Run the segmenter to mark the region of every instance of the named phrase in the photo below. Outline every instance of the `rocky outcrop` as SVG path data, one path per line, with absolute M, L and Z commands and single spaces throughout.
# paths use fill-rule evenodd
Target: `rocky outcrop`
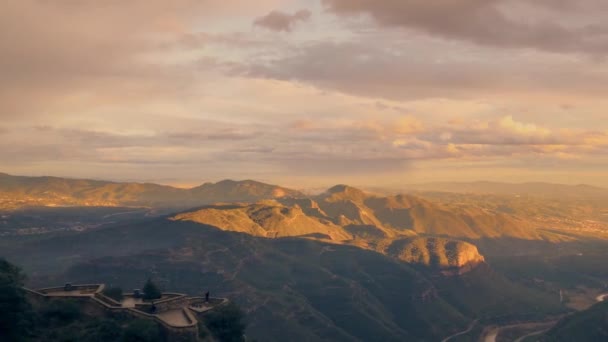
M 467 242 L 442 238 L 417 237 L 398 240 L 389 245 L 385 252 L 386 254 L 397 258 L 408 263 L 423 265 L 441 270 L 469 270 L 485 261 L 484 257 L 480 254 L 476 246 Z

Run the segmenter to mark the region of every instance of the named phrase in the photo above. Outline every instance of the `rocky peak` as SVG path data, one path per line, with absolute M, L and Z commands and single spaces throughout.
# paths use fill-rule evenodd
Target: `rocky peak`
M 387 248 L 386 253 L 408 263 L 424 265 L 441 270 L 460 269 L 469 270 L 484 262 L 484 258 L 479 252 L 476 246 L 470 243 L 463 241 L 441 238 L 416 237 L 414 238 L 404 239 L 395 241 Z

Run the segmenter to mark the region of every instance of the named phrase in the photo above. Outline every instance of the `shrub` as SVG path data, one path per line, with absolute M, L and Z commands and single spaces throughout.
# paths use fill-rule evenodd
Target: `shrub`
M 0 340 L 20 340 L 25 331 L 28 324 L 28 317 L 29 304 L 26 299 L 24 290 L 22 288 L 25 277 L 19 268 L 0 258 Z
M 50 302 L 43 311 L 44 316 L 49 319 L 57 321 L 60 323 L 67 323 L 75 320 L 81 316 L 81 311 L 79 305 L 71 300 L 57 299 Z
M 122 334 L 122 328 L 116 321 L 109 319 L 102 319 L 91 322 L 87 327 L 87 331 L 85 332 L 85 336 L 80 339 L 82 341 L 97 341 L 119 341 Z
M 217 339 L 223 342 L 239 342 L 244 341 L 244 334 L 246 326 L 244 322 L 244 315 L 240 308 L 235 303 L 229 303 L 228 305 L 220 307 L 210 313 L 206 316 L 205 323 L 206 326 Z
M 143 299 L 148 300 L 160 299 L 162 296 L 162 294 L 160 290 L 156 284 L 150 279 L 148 279 L 143 288 Z

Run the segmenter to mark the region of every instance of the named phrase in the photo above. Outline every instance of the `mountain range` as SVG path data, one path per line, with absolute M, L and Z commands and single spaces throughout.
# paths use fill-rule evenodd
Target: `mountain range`
M 503 207 L 491 208 L 480 204 L 455 205 L 408 194 L 385 196 L 375 195 L 347 185 L 337 185 L 318 195 L 307 196 L 296 190 L 249 180 L 243 181 L 226 180 L 216 183 L 208 183 L 189 189 L 182 189 L 154 184 L 124 183 L 44 177 L 23 177 L 0 174 L 0 205 L 7 209 L 29 206 L 97 206 L 110 207 L 119 206 L 165 208 L 166 212 L 184 210 L 169 219 L 177 221 L 189 221 L 216 227 L 221 230 L 245 233 L 258 237 L 270 238 L 297 237 L 353 246 L 374 251 L 413 263 L 420 263 L 445 269 L 456 268 L 467 269 L 482 262 L 484 258 L 474 244 L 503 239 L 556 242 L 571 241 L 581 234 L 557 229 L 556 225 L 549 227 L 543 226 L 532 216 L 507 210 Z M 592 192 L 601 191 L 593 187 Z
M 527 204 L 513 203 L 513 196 L 467 195 L 422 192 L 387 196 L 374 194 L 346 185 L 336 185 L 317 195 L 305 195 L 298 191 L 253 181 L 221 181 L 186 190 L 153 184 L 122 183 L 42 177 L 37 178 L 0 175 L 1 227 L 14 230 L 35 225 L 34 234 L 8 234 L 0 239 L 0 255 L 23 267 L 30 276 L 28 286 L 37 287 L 66 283 L 109 283 L 128 289 L 137 288 L 145 278 L 154 278 L 164 289 L 198 295 L 207 291 L 233 299 L 246 311 L 249 323 L 248 337 L 266 341 L 284 340 L 303 341 L 319 340 L 348 341 L 374 340 L 393 341 L 437 341 L 471 327 L 541 319 L 567 311 L 560 301 L 560 289 L 574 279 L 594 283 L 601 282 L 605 247 L 600 222 L 592 223 L 593 230 L 564 229 L 579 222 L 571 218 L 590 211 L 583 202 L 573 211 L 563 210 L 565 204 L 544 200 L 540 209 L 531 210 Z M 528 255 L 532 246 L 546 246 L 575 266 L 562 267 Z M 41 224 L 54 227 L 76 226 L 74 230 L 43 230 Z M 503 246 L 507 256 L 494 255 L 497 246 Z M 545 217 L 558 217 L 560 221 L 545 221 Z M 146 208 L 165 208 L 155 212 Z
M 484 181 L 477 182 L 443 182 L 412 185 L 405 187 L 409 191 L 429 191 L 484 194 L 494 194 L 528 196 L 533 196 L 549 198 L 569 197 L 582 198 L 599 198 L 608 199 L 608 189 L 600 187 L 583 184 L 575 185 L 569 185 L 539 182 L 517 183 L 507 183 Z
M 216 183 L 206 183 L 200 186 L 188 189 L 179 188 L 149 183 L 122 183 L 93 180 L 86 180 L 51 177 L 32 177 L 16 176 L 0 173 L 0 208 L 17 208 L 27 206 L 114 206 L 186 208 L 219 202 L 250 201 L 288 196 L 293 197 L 303 196 L 300 192 L 251 180 L 239 181 L 226 180 Z

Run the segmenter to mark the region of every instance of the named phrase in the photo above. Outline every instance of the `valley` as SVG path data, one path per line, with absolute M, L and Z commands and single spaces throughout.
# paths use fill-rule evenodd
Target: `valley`
M 200 198 L 151 200 L 139 190 L 120 194 L 126 201 L 107 206 L 82 206 L 77 203 L 56 208 L 54 200 L 44 199 L 34 207 L 4 208 L 0 222 L 0 256 L 22 267 L 29 275 L 28 286 L 37 287 L 66 283 L 109 283 L 132 289 L 147 278 L 154 278 L 162 287 L 196 296 L 207 290 L 235 301 L 246 313 L 248 324 L 247 335 L 262 340 L 325 340 L 350 341 L 375 339 L 398 340 L 501 341 L 539 335 L 552 328 L 561 317 L 570 317 L 576 311 L 584 312 L 606 293 L 608 245 L 604 223 L 594 220 L 584 221 L 586 211 L 593 217 L 594 207 L 578 197 L 572 204 L 562 199 L 546 199 L 533 206 L 537 199 L 521 199 L 489 194 L 418 193 L 399 195 L 379 195 L 341 184 L 314 196 L 264 183 L 227 181 L 207 186 Z M 63 190 L 68 199 L 78 197 Z M 29 187 L 27 192 L 44 193 Z

